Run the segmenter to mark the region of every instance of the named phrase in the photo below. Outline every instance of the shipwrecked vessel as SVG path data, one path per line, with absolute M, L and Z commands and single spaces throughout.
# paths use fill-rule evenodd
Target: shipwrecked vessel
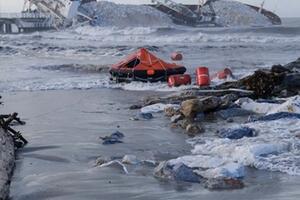
M 86 22 L 94 25 L 98 23 L 92 23 L 99 18 L 96 11 L 90 12 L 82 5 L 97 1 L 95 0 L 24 0 L 24 7 L 22 13 L 0 14 L 0 33 L 13 33 L 39 31 L 53 29 L 62 29 L 74 25 L 74 23 L 79 23 Z M 242 16 L 243 10 L 235 11 L 236 10 L 235 6 L 231 6 L 230 9 L 223 9 L 222 6 L 230 6 L 230 1 L 226 2 L 219 0 L 202 0 L 196 5 L 189 5 L 177 3 L 171 0 L 151 0 L 151 4 L 143 5 L 159 12 L 172 20 L 175 24 L 195 27 L 208 26 L 230 26 L 230 23 L 226 22 L 225 18 L 229 16 L 230 20 L 239 17 L 235 17 L 236 13 L 240 13 L 240 18 L 245 17 Z M 270 24 L 277 25 L 281 24 L 281 19 L 275 14 L 260 7 L 234 2 L 236 4 L 243 6 L 255 13 L 260 13 L 257 18 L 252 18 L 251 21 L 268 21 Z M 245 18 L 241 23 L 237 23 L 233 25 L 243 25 L 243 22 L 249 21 L 249 18 Z

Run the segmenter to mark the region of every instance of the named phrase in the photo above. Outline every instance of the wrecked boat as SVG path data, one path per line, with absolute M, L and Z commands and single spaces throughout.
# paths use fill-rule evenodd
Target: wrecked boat
M 141 82 L 153 82 L 166 81 L 169 76 L 179 74 L 183 74 L 186 72 L 186 68 L 184 66 L 173 63 L 168 63 L 157 57 L 146 49 L 142 48 L 136 52 L 128 56 L 120 62 L 116 64 L 111 66 L 110 72 L 112 79 L 118 82 L 143 81 Z

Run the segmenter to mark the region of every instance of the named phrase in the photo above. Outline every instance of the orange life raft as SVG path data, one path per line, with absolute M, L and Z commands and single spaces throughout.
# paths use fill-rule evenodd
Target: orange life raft
M 168 63 L 157 57 L 148 51 L 143 47 L 136 52 L 128 56 L 123 60 L 117 64 L 113 65 L 110 70 L 110 74 L 119 82 L 126 81 L 139 81 L 150 82 L 167 81 L 169 75 L 182 74 L 186 73 L 186 69 L 184 66 L 178 65 L 174 63 Z

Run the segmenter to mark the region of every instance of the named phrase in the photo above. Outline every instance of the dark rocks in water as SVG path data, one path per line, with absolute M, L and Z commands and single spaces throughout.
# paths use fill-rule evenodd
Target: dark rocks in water
M 154 170 L 154 176 L 158 178 L 167 179 L 178 181 L 188 182 L 195 183 L 200 183 L 202 179 L 203 178 L 193 172 L 193 169 L 183 164 L 173 166 L 168 164 L 168 162 L 164 161 L 165 162 L 161 162 Z
M 178 166 L 174 166 L 173 169 L 172 173 L 174 177 L 175 180 L 178 181 L 188 182 L 195 183 L 200 183 L 201 181 L 201 180 L 200 176 L 199 176 L 193 172 L 193 169 L 183 164 L 182 164 Z
M 263 98 L 272 96 L 273 95 L 273 91 L 276 85 L 280 85 L 284 77 L 284 75 L 282 74 L 270 73 L 272 72 L 266 71 L 258 70 L 252 75 L 245 78 L 241 80 L 244 86 L 246 86 L 246 89 L 254 91 L 256 97 L 263 97 Z
M 106 145 L 121 143 L 124 143 L 122 142 L 124 141 L 120 140 L 126 136 L 122 133 L 118 131 L 115 131 L 117 132 L 111 134 L 110 136 L 101 137 L 99 138 L 103 140 L 103 143 L 101 144 Z
M 221 98 L 213 96 L 209 96 L 211 97 L 207 97 L 199 99 L 194 99 L 183 101 L 181 105 L 181 113 L 187 118 L 193 119 L 196 117 L 197 113 L 206 112 L 212 111 L 218 108 L 221 104 Z
M 274 73 L 290 73 L 293 72 L 289 69 L 281 65 L 273 65 L 271 69 L 271 72 Z
M 236 189 L 240 189 L 244 188 L 245 185 L 244 184 L 242 181 L 243 180 L 235 179 L 227 179 L 219 178 L 217 179 L 209 179 L 204 183 L 204 187 L 211 190 L 221 190 Z
M 290 63 L 284 66 L 286 68 L 287 68 L 292 71 L 296 72 L 300 72 L 300 58 L 297 59 L 297 60 Z
M 133 105 L 128 108 L 131 110 L 135 110 L 140 109 L 144 106 L 140 105 Z
M 140 117 L 144 119 L 149 120 L 153 118 L 153 117 L 152 113 L 139 113 L 139 117 Z
M 220 117 L 225 120 L 229 119 L 229 118 L 245 116 L 248 116 L 253 114 L 253 112 L 239 108 L 229 108 L 227 109 L 218 111 L 217 113 L 216 111 L 216 115 Z
M 217 132 L 217 135 L 222 138 L 235 139 L 240 139 L 244 137 L 252 137 L 256 136 L 255 131 L 256 130 L 246 127 L 243 127 L 235 129 L 228 128 L 230 129 L 222 129 Z
M 253 118 L 249 120 L 249 122 L 260 121 L 270 121 L 282 119 L 287 119 L 285 118 L 292 119 L 300 119 L 300 114 L 296 113 L 283 112 L 279 112 L 279 113 L 270 114 L 265 116 L 259 117 L 255 119 L 253 119 Z
M 225 89 L 234 88 L 251 90 L 255 93 L 253 97 L 258 98 L 266 98 L 274 96 L 283 97 L 288 97 L 293 96 L 299 94 L 300 90 L 300 57 L 299 59 L 284 66 L 280 65 L 275 65 L 269 70 L 259 70 L 254 72 L 254 74 L 246 77 L 237 81 L 231 82 L 227 82 L 215 87 L 217 89 Z
M 285 76 L 282 83 L 286 88 L 291 89 L 297 89 L 299 92 L 300 88 L 300 73 L 291 73 L 293 74 L 289 74 Z

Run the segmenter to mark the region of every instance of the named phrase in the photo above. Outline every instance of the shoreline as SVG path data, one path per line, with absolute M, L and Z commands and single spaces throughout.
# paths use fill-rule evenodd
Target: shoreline
M 250 169 L 248 176 L 245 180 L 246 187 L 241 190 L 212 192 L 197 184 L 181 186 L 173 182 L 160 181 L 153 177 L 152 168 L 136 169 L 135 165 L 128 165 L 129 175 L 124 174 L 118 167 L 95 167 L 95 160 L 100 161 L 108 157 L 115 159 L 121 158 L 125 155 L 134 155 L 142 159 L 150 158 L 153 152 L 157 161 L 172 159 L 189 154 L 191 147 L 186 141 L 187 137 L 182 132 L 170 129 L 169 120 L 160 113 L 154 114 L 154 118 L 150 121 L 129 121 L 137 112 L 133 110 L 128 110 L 134 99 L 138 101 L 143 96 L 158 94 L 154 92 L 145 92 L 135 99 L 140 92 L 104 89 L 89 90 L 47 91 L 14 93 L 6 96 L 5 112 L 9 112 L 12 108 L 17 110 L 29 122 L 22 129 L 31 143 L 18 154 L 17 166 L 12 184 L 12 198 L 17 199 L 26 198 L 36 200 L 49 198 L 53 195 L 61 199 L 80 199 L 87 195 L 91 197 L 106 197 L 106 199 L 113 199 L 123 196 L 123 199 L 130 199 L 138 195 L 140 199 L 153 197 L 152 194 L 159 193 L 159 199 L 167 198 L 166 194 L 178 195 L 176 199 L 193 198 L 206 193 L 212 199 L 217 199 L 220 193 L 232 199 L 238 199 L 242 190 L 245 194 L 245 199 L 249 199 L 254 190 L 259 190 L 256 197 L 269 196 L 274 196 L 273 189 L 279 187 L 281 192 L 291 192 L 297 196 L 295 183 L 299 182 L 299 177 L 280 173 L 261 170 Z M 118 124 L 125 135 L 124 143 L 111 146 L 103 146 L 97 138 L 108 134 L 115 129 Z M 136 187 L 142 183 L 146 185 L 140 190 L 130 191 L 131 186 Z M 34 111 L 29 108 L 34 105 L 39 112 Z M 260 190 L 261 183 L 265 184 L 264 190 Z M 181 192 L 175 188 L 183 187 Z M 61 102 L 54 102 L 58 97 Z M 140 193 L 145 190 L 144 196 Z M 120 103 L 120 97 L 124 98 Z M 86 189 L 76 190 L 82 187 Z M 123 188 L 119 192 L 118 188 Z

